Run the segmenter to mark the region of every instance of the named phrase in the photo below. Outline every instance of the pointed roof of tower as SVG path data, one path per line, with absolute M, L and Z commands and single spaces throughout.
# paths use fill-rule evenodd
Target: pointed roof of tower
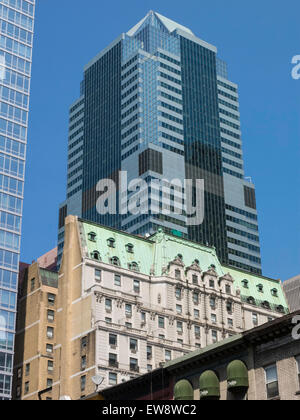
M 194 35 L 192 31 L 188 28 L 175 22 L 151 10 L 147 14 L 140 22 L 127 32 L 128 36 L 133 36 L 141 27 L 148 19 L 153 18 L 157 19 L 170 33 L 177 29 L 180 29 L 190 34 L 190 35 Z

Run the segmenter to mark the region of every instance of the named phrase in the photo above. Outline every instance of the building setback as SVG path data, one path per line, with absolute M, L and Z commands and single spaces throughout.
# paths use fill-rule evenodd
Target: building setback
M 215 246 L 221 262 L 257 274 L 261 274 L 261 263 L 259 237 L 254 184 L 245 177 L 240 122 L 238 86 L 228 79 L 227 66 L 218 56 L 216 48 L 195 36 L 191 30 L 151 10 L 142 21 L 129 31 L 123 34 L 86 65 L 79 98 L 70 108 L 68 155 L 67 198 L 60 206 L 58 243 L 60 264 L 63 248 L 65 215 L 72 215 L 136 234 L 153 234 L 162 225 L 166 231 L 200 243 Z M 95 206 L 100 193 L 95 190 L 99 180 L 108 179 L 115 180 L 119 199 L 121 186 L 119 171 L 127 172 L 128 182 L 141 177 L 148 185 L 141 193 L 141 206 L 151 206 L 151 211 L 134 215 L 124 209 L 124 205 L 117 205 L 117 214 L 100 215 Z M 199 225 L 188 225 L 189 218 L 180 208 L 193 200 L 176 185 L 169 193 L 162 193 L 152 180 L 166 180 L 170 181 L 178 179 L 184 185 L 184 179 L 204 179 L 204 221 Z M 163 212 L 163 207 L 170 211 Z
M 300 315 L 299 311 L 267 324 L 258 327 L 208 347 L 167 363 L 162 368 L 133 380 L 105 389 L 100 393 L 89 396 L 85 399 L 124 400 L 220 400 L 300 400 L 300 350 L 299 341 L 292 337 L 293 318 Z
M 18 301 L 18 315 L 17 319 L 13 385 L 13 399 L 24 400 L 38 400 L 40 392 L 52 386 L 54 374 L 54 349 L 56 341 L 57 326 L 56 319 L 58 280 L 58 273 L 53 271 L 53 266 L 55 262 L 57 254 L 57 250 L 55 249 L 40 258 L 30 266 L 20 268 L 20 283 Z M 43 393 L 43 399 L 52 399 L 51 392 Z
M 300 310 L 300 275 L 299 275 L 285 281 L 283 284 L 283 288 L 286 295 L 289 306 L 291 311 L 293 311 Z
M 23 201 L 28 119 L 31 69 L 35 5 L 35 0 L 1 0 L 0 5 L 0 16 L 1 20 L 0 31 L 0 217 L 1 221 L 0 230 L 0 400 L 11 400 L 16 313 L 17 281 L 18 277 Z
M 54 379 L 51 397 L 57 399 L 64 397 L 75 399 L 83 398 L 94 392 L 95 388 L 92 378 L 98 375 L 102 380 L 99 390 L 126 381 L 158 368 L 164 363 L 251 328 L 255 325 L 262 325 L 289 312 L 280 281 L 252 274 L 221 264 L 217 257 L 215 249 L 165 233 L 162 229 L 147 239 L 83 220 L 68 215 L 65 226 L 65 246 L 59 274 L 57 301 Z

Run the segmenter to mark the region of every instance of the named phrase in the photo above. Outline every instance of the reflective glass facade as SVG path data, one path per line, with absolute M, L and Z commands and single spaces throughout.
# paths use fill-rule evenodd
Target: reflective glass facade
M 85 69 L 80 98 L 70 109 L 70 123 L 67 200 L 61 206 L 60 215 L 72 214 L 137 234 L 151 234 L 161 226 L 167 232 L 215 247 L 221 262 L 259 275 L 261 271 L 260 250 L 254 185 L 245 178 L 240 125 L 238 86 L 228 80 L 227 64 L 217 56 L 217 49 L 196 37 L 190 30 L 154 12 L 150 11 L 144 19 L 128 32 L 122 35 L 88 64 Z M 108 177 L 116 182 L 119 195 L 118 171 L 127 172 L 128 182 L 141 177 L 149 187 L 140 194 L 140 206 L 152 208 L 145 214 L 120 214 L 100 216 L 96 209 L 96 200 L 101 194 L 95 190 L 98 181 Z M 187 200 L 186 191 L 174 188 L 169 196 L 158 189 L 153 180 L 173 180 L 178 179 L 184 184 L 185 179 L 204 179 L 205 189 L 204 204 L 205 208 L 204 223 L 188 227 L 186 212 L 180 210 Z M 63 223 L 59 225 L 59 259 L 63 249 Z M 162 211 L 167 206 L 170 213 Z
M 11 399 L 11 391 L 16 309 L 17 284 L 19 259 L 22 210 L 24 183 L 24 176 L 28 119 L 33 36 L 35 4 L 35 0 L 0 0 L 0 399 Z

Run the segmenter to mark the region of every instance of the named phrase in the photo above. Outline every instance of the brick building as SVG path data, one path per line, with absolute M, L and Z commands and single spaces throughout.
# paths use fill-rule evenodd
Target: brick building
M 219 400 L 300 400 L 300 340 L 293 338 L 292 331 L 295 326 L 293 320 L 295 316 L 300 316 L 300 310 L 269 323 L 245 332 L 208 347 L 167 363 L 160 369 L 131 381 L 103 390 L 99 398 L 109 400 L 201 400 L 208 399 Z

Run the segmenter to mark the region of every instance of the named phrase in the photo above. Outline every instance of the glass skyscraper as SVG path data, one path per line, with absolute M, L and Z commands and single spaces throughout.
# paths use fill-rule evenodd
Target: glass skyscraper
M 31 67 L 35 4 L 35 0 L 0 0 L 0 400 L 11 399 L 11 391 L 16 313 L 16 303 L 21 231 L 22 212 L 27 135 Z
M 238 86 L 228 79 L 227 64 L 219 58 L 216 47 L 196 37 L 191 30 L 151 10 L 134 28 L 122 35 L 90 62 L 85 68 L 79 99 L 71 106 L 70 113 L 67 198 L 60 208 L 59 223 L 59 255 L 63 254 L 64 216 L 70 214 L 140 235 L 151 234 L 162 225 L 167 232 L 215 247 L 222 263 L 255 273 L 261 274 L 261 262 L 255 193 L 255 189 L 250 179 L 245 179 L 240 122 Z M 128 181 L 141 177 L 148 184 L 140 203 L 151 207 L 149 214 L 122 214 L 123 206 L 118 206 L 116 215 L 101 215 L 97 212 L 96 205 L 99 194 L 96 187 L 99 180 L 109 178 L 116 182 L 118 195 L 121 190 L 119 171 L 127 172 Z M 173 185 L 169 195 L 158 189 L 154 180 L 179 180 L 184 185 L 184 179 L 203 179 L 205 188 L 204 197 L 204 220 L 202 224 L 191 226 L 187 223 L 187 213 L 179 211 L 187 200 L 186 192 Z M 170 212 L 162 211 L 167 204 Z M 191 198 L 195 199 L 193 189 Z

